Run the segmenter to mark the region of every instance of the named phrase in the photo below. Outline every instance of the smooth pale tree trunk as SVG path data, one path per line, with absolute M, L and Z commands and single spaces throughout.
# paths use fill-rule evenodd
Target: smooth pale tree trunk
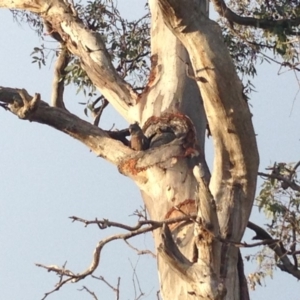
M 140 190 L 151 219 L 161 220 L 182 215 L 196 215 L 196 218 L 154 231 L 155 244 L 158 250 L 158 270 L 161 288 L 161 295 L 164 300 L 217 299 L 240 300 L 249 298 L 240 255 L 234 244 L 240 241 L 248 221 L 254 198 L 258 165 L 258 155 L 255 137 L 248 106 L 243 97 L 242 86 L 228 51 L 224 44 L 219 26 L 208 18 L 208 7 L 206 1 L 182 0 L 150 0 L 151 20 L 151 70 L 148 83 L 143 93 L 139 94 L 116 73 L 100 35 L 86 29 L 83 23 L 75 17 L 69 7 L 61 0 L 52 0 L 51 5 L 45 0 L 28 1 L 24 0 L 14 1 L 0 0 L 0 7 L 25 9 L 36 13 L 52 24 L 52 28 L 63 38 L 69 51 L 81 59 L 83 67 L 94 84 L 124 118 L 130 122 L 139 121 L 147 137 L 160 135 L 161 146 L 142 151 L 134 151 L 110 137 L 100 129 L 60 109 L 50 107 L 36 96 L 32 98 L 23 91 L 4 88 L 0 89 L 0 101 L 9 103 L 9 109 L 21 118 L 47 124 L 76 138 L 85 144 L 98 155 L 115 164 L 121 173 L 135 181 Z M 211 176 L 205 161 L 204 149 L 205 129 L 208 121 L 214 145 L 214 164 Z M 161 128 L 171 128 L 175 135 L 171 142 Z

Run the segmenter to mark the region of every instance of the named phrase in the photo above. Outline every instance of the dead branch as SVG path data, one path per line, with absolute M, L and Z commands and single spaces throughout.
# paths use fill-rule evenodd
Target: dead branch
M 98 220 L 97 218 L 94 220 L 87 220 L 74 216 L 69 217 L 73 222 L 77 221 L 85 224 L 85 228 L 89 225 L 96 224 L 102 230 L 110 227 L 114 227 L 119 228 L 130 231 L 135 231 L 141 229 L 144 225 L 149 225 L 149 229 L 147 226 L 147 231 L 141 233 L 155 230 L 161 227 L 165 224 L 168 225 L 179 222 L 184 221 L 188 221 L 197 223 L 200 222 L 196 220 L 196 214 L 187 214 L 180 210 L 184 215 L 179 217 L 167 219 L 164 221 L 155 221 L 151 220 L 139 221 L 135 226 L 131 226 L 116 222 L 110 221 L 108 219 Z M 223 238 L 218 235 L 213 235 L 214 239 L 226 244 L 231 244 L 236 247 L 240 248 L 244 247 L 245 248 L 251 248 L 263 245 L 271 245 L 281 242 L 278 240 L 274 240 L 271 236 L 263 238 L 258 238 L 263 241 L 254 243 L 238 242 Z M 139 252 L 139 250 L 133 247 L 127 242 L 125 237 L 124 240 L 130 247 Z M 248 225 L 248 228 L 253 229 L 249 227 L 255 225 Z M 200 225 L 203 226 L 202 221 L 201 219 Z M 205 229 L 209 231 L 209 227 Z M 248 222 L 252 224 L 254 223 Z
M 298 161 L 293 168 L 293 172 L 295 173 L 297 169 L 300 165 L 300 161 Z
M 86 226 L 92 224 L 97 224 L 100 229 L 104 229 L 108 227 L 112 226 L 125 229 L 131 231 L 124 234 L 116 234 L 106 238 L 98 242 L 94 251 L 92 261 L 90 265 L 86 270 L 81 273 L 76 274 L 73 272 L 65 268 L 65 266 L 61 267 L 54 265 L 47 266 L 42 264 L 36 264 L 36 266 L 44 268 L 49 272 L 53 272 L 57 274 L 60 278 L 60 279 L 55 288 L 49 292 L 45 294 L 44 299 L 49 295 L 54 292 L 59 290 L 63 285 L 69 282 L 77 282 L 92 274 L 98 266 L 100 261 L 100 255 L 103 248 L 106 244 L 114 240 L 122 239 L 126 240 L 138 235 L 149 232 L 161 227 L 165 224 L 170 224 L 189 219 L 192 217 L 188 218 L 185 216 L 161 221 L 139 221 L 137 225 L 133 227 L 128 226 L 120 223 L 112 222 L 105 220 L 101 221 L 97 220 L 91 221 L 84 220 L 80 218 L 74 217 L 69 217 L 74 221 L 78 221 L 82 222 L 86 224 Z M 148 225 L 145 227 L 141 226 Z
M 239 242 L 239 243 L 226 239 L 224 239 L 220 237 L 218 237 L 218 240 L 223 243 L 226 244 L 231 244 L 236 247 L 241 248 L 251 248 L 259 246 L 266 245 L 271 246 L 280 243 L 280 240 L 270 239 L 265 239 L 260 242 L 252 243 L 251 244 L 244 242 Z
M 177 217 L 175 218 L 171 218 L 163 221 L 143 220 L 138 221 L 138 223 L 134 226 L 129 226 L 122 223 L 114 222 L 107 219 L 99 220 L 96 217 L 95 220 L 87 220 L 74 216 L 69 217 L 72 221 L 73 222 L 77 221 L 83 223 L 87 226 L 93 224 L 97 224 L 98 226 L 101 230 L 105 229 L 109 227 L 115 227 L 130 231 L 133 231 L 138 230 L 142 228 L 142 226 L 149 225 L 149 231 L 151 231 L 163 226 L 163 224 L 167 224 L 167 225 L 183 221 L 191 220 L 195 218 L 195 215 L 186 215 L 184 216 Z
M 46 266 L 41 264 L 35 264 L 39 267 L 45 268 L 49 272 L 53 272 L 57 274 L 60 279 L 55 288 L 51 291 L 45 294 L 44 299 L 50 294 L 60 289 L 65 284 L 69 282 L 77 282 L 92 274 L 98 266 L 100 261 L 100 255 L 103 248 L 106 244 L 114 240 L 123 239 L 125 242 L 132 237 L 158 229 L 158 228 L 163 227 L 163 231 L 162 238 L 163 242 L 158 249 L 159 252 L 166 261 L 182 276 L 188 277 L 190 282 L 194 282 L 195 279 L 193 274 L 197 274 L 198 272 L 194 271 L 200 267 L 203 269 L 203 265 L 198 262 L 194 264 L 185 258 L 185 257 L 179 250 L 174 242 L 168 226 L 170 224 L 188 220 L 196 222 L 196 215 L 191 215 L 187 216 L 182 216 L 162 221 L 143 220 L 138 222 L 135 226 L 129 226 L 121 223 L 109 221 L 108 219 L 100 220 L 95 219 L 91 221 L 76 217 L 70 217 L 74 223 L 76 221 L 83 223 L 87 226 L 92 224 L 96 224 L 102 230 L 109 227 L 115 227 L 130 231 L 124 234 L 116 234 L 99 241 L 94 251 L 92 262 L 86 270 L 77 274 L 65 268 L 65 264 L 62 268 L 55 265 Z M 278 266 L 278 267 L 290 273 L 297 278 L 300 278 L 300 271 L 296 270 L 286 255 L 287 254 L 280 241 L 272 239 L 270 235 L 261 228 L 253 223 L 249 222 L 248 227 L 257 233 L 256 239 L 262 239 L 262 241 L 254 244 L 240 243 L 224 239 L 218 236 L 214 238 L 223 243 L 230 243 L 237 247 L 253 247 L 261 245 L 268 245 L 278 256 L 283 264 Z M 217 293 L 221 294 L 225 291 L 217 289 Z M 207 271 L 211 272 L 210 267 Z

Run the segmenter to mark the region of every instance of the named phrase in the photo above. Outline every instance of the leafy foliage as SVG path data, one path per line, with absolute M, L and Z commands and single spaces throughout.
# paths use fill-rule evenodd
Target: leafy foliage
M 269 221 L 266 225 L 266 230 L 274 239 L 279 241 L 283 251 L 292 261 L 296 269 L 300 262 L 299 252 L 300 232 L 300 202 L 299 181 L 297 173 L 298 164 L 275 163 L 273 167 L 267 168 L 272 171 L 270 175 L 263 183 L 259 194 L 256 200 L 256 204 L 261 212 L 263 212 Z M 268 275 L 272 277 L 273 270 L 277 268 L 283 269 L 280 260 L 268 246 L 264 246 L 259 252 L 251 257 L 258 262 L 258 271 L 250 275 L 249 281 L 251 282 L 251 286 L 255 288 L 256 283 L 260 283 L 261 279 Z M 282 178 L 296 185 L 294 189 L 288 186 L 286 182 Z M 252 258 L 248 255 L 247 259 Z
M 297 37 L 299 34 L 299 28 L 291 26 L 291 20 L 300 17 L 300 0 L 294 0 L 290 1 L 284 0 L 276 0 L 237 1 L 231 0 L 228 5 L 232 10 L 237 12 L 240 16 L 247 17 L 251 17 L 270 21 L 277 20 L 284 21 L 274 26 L 273 26 L 266 30 L 252 28 L 244 26 L 234 26 L 233 34 L 250 47 L 258 54 L 259 52 L 262 59 L 267 58 L 266 53 L 280 59 L 279 62 L 289 62 L 289 66 L 292 68 L 296 66 L 299 59 L 299 40 Z
M 251 86 L 251 78 L 257 75 L 256 67 L 257 63 L 272 62 L 278 64 L 280 71 L 283 67 L 292 70 L 300 71 L 298 67 L 300 47 L 299 46 L 299 27 L 293 27 L 290 21 L 300 17 L 300 0 L 289 1 L 285 0 L 262 0 L 250 1 L 246 0 L 238 1 L 232 0 L 228 2 L 228 7 L 242 17 L 250 17 L 258 19 L 270 21 L 275 20 L 281 20 L 281 23 L 266 30 L 229 23 L 226 19 L 219 19 L 218 21 L 222 28 L 225 42 L 227 44 L 234 62 L 239 73 L 242 78 L 247 81 L 246 87 L 249 93 L 254 90 Z
M 291 248 L 299 241 L 300 235 L 300 192 L 287 187 L 284 182 L 273 178 L 268 178 L 263 184 L 259 195 L 256 200 L 259 210 L 263 211 L 265 215 L 271 222 L 268 226 L 267 230 L 274 238 L 279 239 L 284 242 L 286 248 Z M 297 184 L 299 184 L 296 172 L 293 165 L 288 165 L 284 163 L 274 164 L 272 172 L 287 178 Z

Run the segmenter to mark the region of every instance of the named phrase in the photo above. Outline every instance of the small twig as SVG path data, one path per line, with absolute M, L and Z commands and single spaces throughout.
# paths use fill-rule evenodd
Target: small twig
M 137 260 L 136 264 L 134 267 L 131 261 L 129 259 L 133 272 L 132 278 L 134 290 L 135 296 L 135 300 L 137 300 L 141 298 L 141 297 L 145 295 L 144 294 L 141 289 L 140 284 L 138 277 L 136 273 L 136 267 L 138 263 L 139 260 Z M 137 286 L 139 291 L 139 295 L 137 296 L 136 284 L 137 282 Z
M 103 276 L 97 276 L 99 277 L 92 275 L 92 278 L 102 281 L 111 289 L 116 293 L 116 300 L 119 300 L 120 288 L 119 290 L 120 284 L 120 277 L 118 277 L 117 283 L 117 287 L 112 286 Z
M 63 264 L 63 271 L 61 275 L 60 276 L 59 285 L 61 283 L 63 279 L 63 275 L 66 267 L 67 261 Z
M 80 289 L 77 290 L 82 291 L 84 290 L 88 292 L 90 294 L 91 294 L 94 299 L 94 300 L 98 300 L 98 299 L 95 293 L 91 291 L 85 286 L 84 286 Z
M 57 291 L 65 284 L 71 281 L 72 279 L 73 278 L 68 278 L 64 280 L 61 283 L 57 284 L 55 288 L 54 289 L 50 291 L 45 293 L 43 298 L 40 300 L 42 300 L 46 299 L 49 295 Z M 38 264 L 37 266 L 39 266 Z
M 136 248 L 132 245 L 126 240 L 123 241 L 131 248 L 136 251 L 138 255 L 143 255 L 148 254 L 152 256 L 154 258 L 156 258 L 156 256 L 152 251 L 148 250 L 140 250 Z
M 164 224 L 170 225 L 168 224 L 176 223 L 181 221 L 185 221 L 196 218 L 196 215 L 184 215 L 186 216 L 182 216 L 174 218 L 167 219 L 163 221 L 143 220 L 138 221 L 138 223 L 134 226 L 129 226 L 121 223 L 109 221 L 108 219 L 98 220 L 96 217 L 95 220 L 87 220 L 74 216 L 68 217 L 74 222 L 76 221 L 84 223 L 86 227 L 87 226 L 93 224 L 97 224 L 101 230 L 105 229 L 109 227 L 115 227 L 130 231 L 134 231 L 139 229 L 146 225 L 151 225 L 148 227 L 148 231 L 151 231 L 156 229 L 160 227 Z
M 140 219 L 138 220 L 148 220 L 146 207 L 144 206 L 143 208 L 141 205 L 140 209 L 141 207 L 141 210 L 136 209 L 130 216 L 136 216 Z

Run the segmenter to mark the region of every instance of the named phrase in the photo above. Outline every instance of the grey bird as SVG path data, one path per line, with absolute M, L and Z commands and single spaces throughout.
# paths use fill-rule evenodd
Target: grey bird
M 162 145 L 167 144 L 172 141 L 176 138 L 176 136 L 172 129 L 168 127 L 164 127 L 166 128 L 158 128 L 155 133 L 155 134 L 152 135 L 150 141 L 150 148 L 158 147 Z
M 149 141 L 147 137 L 144 134 L 137 122 L 135 123 L 130 125 L 129 128 L 130 136 L 131 134 L 130 146 L 133 150 L 140 151 L 141 151 L 145 150 L 149 148 Z

